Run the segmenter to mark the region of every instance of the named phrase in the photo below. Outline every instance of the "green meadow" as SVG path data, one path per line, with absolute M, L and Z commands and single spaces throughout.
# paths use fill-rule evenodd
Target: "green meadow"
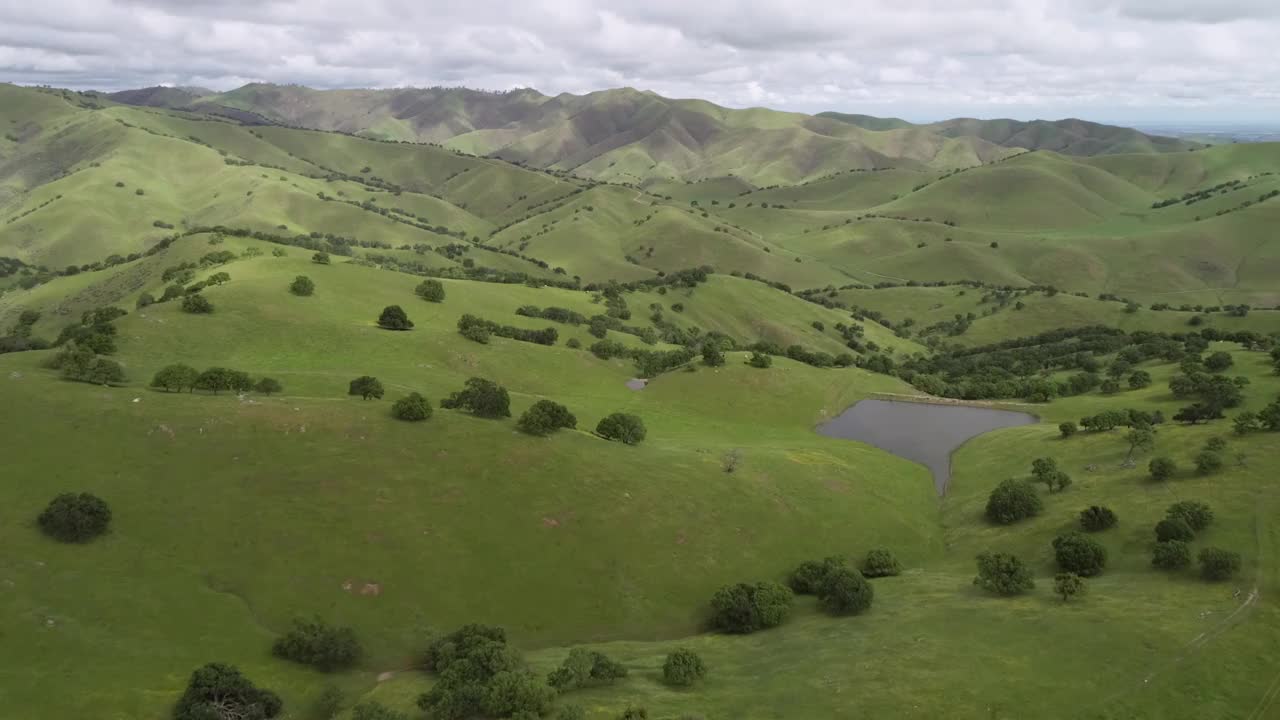
M 627 678 L 566 693 L 554 705 L 581 705 L 588 720 L 613 720 L 633 705 L 658 718 L 1270 718 L 1280 711 L 1280 483 L 1280 434 L 1232 432 L 1234 417 L 1280 400 L 1280 375 L 1269 353 L 1280 337 L 1280 249 L 1272 232 L 1280 199 L 1240 204 L 1280 186 L 1280 145 L 1076 157 L 957 138 L 931 150 L 966 169 L 922 162 L 879 172 L 837 171 L 782 185 L 732 174 L 734 152 L 710 152 L 715 177 L 694 183 L 648 175 L 645 154 L 604 153 L 579 174 L 529 139 L 516 155 L 476 156 L 498 140 L 480 129 L 438 145 L 384 141 L 421 139 L 379 114 L 376 138 L 268 125 L 0 85 L 0 168 L 0 256 L 18 261 L 0 282 L 0 337 L 37 311 L 30 335 L 51 341 L 93 309 L 119 307 L 111 359 L 126 375 L 111 386 L 71 381 L 49 364 L 65 347 L 0 353 L 0 647 L 0 716 L 121 720 L 169 718 L 194 668 L 225 661 L 282 697 L 287 720 L 347 720 L 368 700 L 425 720 L 415 701 L 440 678 L 422 667 L 429 642 L 467 623 L 499 624 L 540 678 L 578 647 L 601 651 L 627 668 Z M 1098 325 L 1177 338 L 1215 330 L 1207 353 L 1228 352 L 1244 401 L 1207 424 L 1171 421 L 1190 401 L 1170 392 L 1180 365 L 1161 357 L 1136 363 L 1153 381 L 1140 389 L 1062 394 L 1043 404 L 1005 396 L 985 405 L 1035 414 L 1037 422 L 977 436 L 954 452 L 948 492 L 939 498 L 926 468 L 861 442 L 821 436 L 814 428 L 867 397 L 925 396 L 902 368 L 936 353 L 962 353 L 1047 332 Z M 743 636 L 710 631 L 710 599 L 719 587 L 739 582 L 784 581 L 799 563 L 840 554 L 857 563 L 871 548 L 891 549 L 903 573 L 873 580 L 874 605 L 855 617 L 834 617 L 805 595 L 780 626 Z M 1151 567 L 1153 528 L 1171 503 L 1207 502 L 1216 517 L 1190 544 L 1239 552 L 1240 571 L 1222 583 Z M 1112 508 L 1119 524 L 1092 536 L 1107 550 L 1107 568 L 1068 602 L 1054 594 L 1054 537 L 1079 527 L 1079 512 L 1093 504 Z M 355 667 L 326 674 L 273 656 L 272 643 L 300 617 L 351 628 L 365 651 Z M 1027 479 L 1038 457 L 1052 457 L 1074 482 L 1060 493 L 1037 489 L 1045 511 L 1011 526 L 992 525 L 983 515 L 989 494 L 1005 478 Z M 91 492 L 111 504 L 110 531 L 86 544 L 60 544 L 42 533 L 36 516 L 60 492 Z M 282 393 L 166 392 L 148 386 L 157 371 L 176 362 L 278 379 Z M 1131 452 L 1124 428 L 1062 437 L 1058 426 L 1105 410 L 1161 411 L 1153 447 Z M 1012 552 L 1028 565 L 1035 589 L 999 598 L 974 586 L 976 555 Z M 484 419 L 440 404 L 473 376 L 507 388 L 512 418 Z M 631 357 L 600 358 L 590 347 L 603 339 L 633 351 L 694 352 L 635 391 L 626 383 L 644 374 Z M 542 438 L 518 431 L 516 419 L 541 399 L 565 404 L 577 425 Z M 523 330 L 556 329 L 550 346 L 496 336 L 481 344 L 459 334 L 464 314 Z M 688 689 L 664 683 L 662 661 L 678 647 L 698 652 L 708 676 Z M 648 436 L 636 446 L 604 440 L 596 423 L 617 411 L 640 416 Z M 527 305 L 618 319 L 609 329 L 516 314 Z M 794 118 L 725 116 L 776 132 L 749 165 L 797 133 Z M 891 157 L 914 130 L 848 127 Z M 436 408 L 425 423 L 396 420 L 392 403 L 417 391 Z M 184 266 L 179 292 L 208 299 L 212 313 L 183 312 L 181 299 L 155 303 Z M 1223 468 L 1199 475 L 1194 458 L 1213 437 L 1224 439 Z M 405 333 L 378 328 L 379 312 L 399 304 L 415 326 Z M 386 396 L 362 401 L 347 385 L 365 374 L 380 379 Z M 1172 480 L 1151 481 L 1146 464 L 1159 455 L 1178 463 Z M 427 276 L 442 283 L 444 302 L 425 302 L 414 291 Z M 1077 371 L 1044 362 L 1033 374 L 1063 382 Z M 851 367 L 824 367 L 804 354 L 847 355 Z M 257 108 L 268 98 L 244 91 L 228 107 Z M 1203 190 L 1206 199 L 1156 208 L 1153 203 Z M 927 329 L 973 313 L 962 333 Z M 315 283 L 309 297 L 288 290 L 298 275 Z M 342 696 L 335 710 L 316 705 L 331 687 Z M 703 349 L 724 346 L 724 365 L 706 362 Z M 671 281 L 701 265 L 700 282 Z M 1092 354 L 1104 366 L 1116 360 L 1115 349 Z

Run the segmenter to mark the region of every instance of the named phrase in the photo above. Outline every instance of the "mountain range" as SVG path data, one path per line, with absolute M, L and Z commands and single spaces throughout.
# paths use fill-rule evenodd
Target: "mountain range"
M 498 93 L 459 88 L 316 90 L 296 85 L 250 84 L 222 94 L 199 88 L 156 87 L 112 93 L 107 97 L 121 103 L 219 114 L 244 121 L 348 133 L 384 140 L 434 143 L 472 154 L 495 157 L 540 168 L 568 171 L 583 177 L 618 182 L 640 182 L 656 179 L 694 181 L 731 175 L 757 186 L 805 182 L 848 169 L 951 169 L 978 166 L 1027 150 L 1049 150 L 1076 156 L 1187 151 L 1199 144 L 1081 120 L 1035 121 L 956 119 L 920 125 L 897 119 L 827 112 L 815 115 L 758 108 L 730 109 L 703 100 L 666 98 L 652 92 L 623 88 L 576 95 L 565 93 L 549 96 L 527 88 Z

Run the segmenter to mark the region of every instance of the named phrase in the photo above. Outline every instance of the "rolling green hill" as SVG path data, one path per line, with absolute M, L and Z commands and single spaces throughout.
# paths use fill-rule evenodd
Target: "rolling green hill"
M 654 718 L 1265 719 L 1277 709 L 1275 648 L 1280 647 L 1280 436 L 1249 416 L 1279 405 L 1280 287 L 1280 144 L 1195 150 L 1079 122 L 912 125 L 894 120 L 739 110 L 625 90 L 581 96 L 434 90 L 320 92 L 259 84 L 219 95 L 191 87 L 113 96 L 0 85 L 0 608 L 0 642 L 19 662 L 0 663 L 0 717 L 166 720 L 196 667 L 227 662 L 282 698 L 284 720 L 368 720 L 355 706 L 375 700 L 413 720 L 437 720 L 416 699 L 448 678 L 423 666 L 427 643 L 469 622 L 501 625 L 539 684 L 577 647 L 605 653 L 628 671 L 555 697 L 554 720 L 615 720 L 632 705 Z M 975 436 L 951 455 L 949 484 L 940 496 L 928 469 L 881 448 L 814 430 L 866 398 L 1023 411 L 1028 423 Z M 841 555 L 855 564 L 876 548 L 892 551 L 903 572 L 871 581 L 873 604 L 854 616 L 806 594 L 778 627 L 745 635 L 711 631 L 712 595 L 731 583 L 786 582 L 798 563 Z M 1214 520 L 1192 534 L 1190 554 L 1215 546 L 1238 554 L 1239 568 L 1223 582 L 1152 567 L 1153 527 L 1175 501 L 1207 502 Z M 1093 504 L 1113 509 L 1119 523 L 1093 534 L 1107 565 L 1070 601 L 1055 594 L 1056 540 Z M 274 655 L 272 643 L 305 617 L 349 628 L 364 650 L 352 667 L 322 673 Z M 60 492 L 93 492 L 111 505 L 110 530 L 88 543 L 60 543 L 43 534 L 39 513 Z M 1002 480 L 1027 478 L 1036 458 L 1052 458 L 1073 482 L 1053 492 L 1033 487 L 1043 512 L 1005 526 L 986 519 L 988 496 Z M 162 391 L 151 379 L 174 362 L 277 380 L 283 389 Z M 976 556 L 1011 552 L 1024 563 L 1035 587 L 1003 598 L 974 586 Z M 484 420 L 446 401 L 472 377 L 495 381 L 507 390 L 511 416 Z M 542 399 L 564 404 L 575 422 L 543 438 L 517 419 Z M 663 662 L 679 647 L 698 652 L 707 677 L 684 689 L 664 681 Z M 636 445 L 607 441 L 597 423 L 619 411 L 640 417 L 647 433 Z M 423 423 L 397 420 L 392 404 L 416 391 L 434 408 Z M 1134 427 L 1071 432 L 1060 425 L 1110 411 Z M 380 313 L 398 304 L 414 326 L 403 333 L 378 327 Z M 352 379 L 375 375 L 386 393 L 368 401 L 349 393 Z M 1170 480 L 1153 480 L 1147 463 L 1162 456 L 1178 466 Z M 934 432 L 906 423 L 903 442 L 934 443 Z M 85 383 L 80 361 L 123 373 Z M 444 291 L 439 303 L 418 296 L 428 277 Z
M 548 96 L 526 89 L 495 93 L 456 88 L 318 91 L 295 85 L 253 84 L 225 93 L 159 88 L 113 93 L 109 97 L 121 103 L 195 109 L 299 127 L 332 130 L 389 140 L 440 143 L 476 155 L 488 155 L 603 180 L 637 182 L 659 179 L 695 180 L 733 175 L 760 185 L 801 182 L 846 168 L 925 167 L 943 168 L 968 167 L 1003 158 L 1011 148 L 1044 149 L 1084 156 L 1118 153 L 1152 153 L 1185 150 L 1196 145 L 1168 138 L 1151 138 L 1133 130 L 1071 120 L 1048 123 L 961 120 L 918 126 L 899 120 L 827 112 L 814 116 L 755 108 L 735 111 L 700 100 L 672 99 L 628 88 L 575 95 Z

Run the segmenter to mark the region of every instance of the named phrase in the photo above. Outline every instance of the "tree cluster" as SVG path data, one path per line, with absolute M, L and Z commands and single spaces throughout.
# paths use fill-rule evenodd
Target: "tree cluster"
M 256 686 L 233 666 L 219 663 L 210 663 L 194 671 L 186 689 L 174 708 L 173 720 L 268 720 L 279 715 L 284 707 L 277 693 Z
M 642 420 L 636 415 L 624 413 L 613 413 L 599 421 L 595 432 L 605 439 L 621 442 L 628 445 L 638 445 L 646 438 L 646 429 Z
M 440 407 L 447 409 L 455 409 L 468 411 L 478 417 L 494 419 L 510 417 L 510 401 L 508 392 L 504 387 L 484 378 L 473 377 L 467 380 L 463 390 L 456 391 L 440 402 Z
M 532 330 L 503 325 L 468 314 L 464 314 L 460 319 L 457 326 L 460 333 L 465 337 L 483 343 L 487 341 L 489 335 L 494 335 L 520 341 L 550 346 L 555 344 L 559 336 L 557 329 L 549 327 L 541 330 Z
M 505 631 L 501 628 L 481 625 L 467 625 L 432 642 L 426 652 L 426 668 L 437 676 L 436 684 L 418 698 L 417 705 L 431 717 L 446 720 L 460 720 L 479 716 L 498 718 L 544 716 L 550 711 L 557 692 L 527 668 L 519 652 L 507 644 Z
M 770 582 L 760 582 L 754 584 L 742 583 L 723 587 L 714 594 L 711 603 L 711 623 L 714 628 L 725 632 L 739 634 L 751 633 L 778 626 L 786 619 L 790 612 L 794 596 L 791 590 L 781 584 Z
M 517 421 L 517 428 L 530 435 L 545 436 L 563 428 L 571 429 L 576 428 L 577 419 L 565 406 L 543 398 L 534 403 Z
M 620 663 L 612 660 L 602 653 L 581 648 L 573 648 L 562 664 L 548 675 L 548 684 L 558 692 L 563 693 L 584 687 L 601 684 L 606 684 L 626 677 L 628 673 L 627 668 Z

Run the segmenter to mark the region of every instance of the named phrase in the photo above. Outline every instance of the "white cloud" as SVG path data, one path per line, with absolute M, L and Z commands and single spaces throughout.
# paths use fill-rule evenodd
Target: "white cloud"
M 0 77 L 18 82 L 112 89 L 158 84 L 200 84 L 226 90 L 248 79 L 326 87 L 458 84 L 495 89 L 529 85 L 550 94 L 626 85 L 738 106 L 764 104 L 786 108 L 942 117 L 956 114 L 1065 115 L 1106 118 L 1188 114 L 1244 115 L 1274 113 L 1280 55 L 1272 47 L 1280 31 L 1280 3 L 1275 0 L 971 0 L 722 1 L 654 0 L 636 4 L 619 0 L 363 0 L 355 4 L 341 0 L 0 0 Z

